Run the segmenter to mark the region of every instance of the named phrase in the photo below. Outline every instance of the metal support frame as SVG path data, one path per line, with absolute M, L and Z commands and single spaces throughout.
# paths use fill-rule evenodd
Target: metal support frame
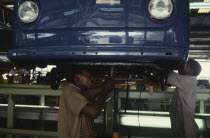
M 15 104 L 13 99 L 13 95 L 33 95 L 40 96 L 39 102 L 39 106 L 42 107 L 42 108 L 45 107 L 45 96 L 60 96 L 61 92 L 60 90 L 56 91 L 49 89 L 49 86 L 39 85 L 21 85 L 17 84 L 11 85 L 1 85 L 0 83 L 0 94 L 6 95 L 8 96 L 7 115 L 7 128 L 0 128 L 0 132 L 3 133 L 7 133 L 7 138 L 12 138 L 14 134 L 32 135 L 43 136 L 52 136 L 56 137 L 57 136 L 57 132 L 50 132 L 40 131 L 26 130 L 14 129 L 14 112 Z M 35 108 L 39 107 L 37 106 L 30 106 Z M 3 104 L 1 104 L 4 106 L 7 106 Z
M 198 101 L 201 103 L 199 105 L 200 109 L 200 113 L 205 113 L 205 101 L 203 100 Z
M 17 134 L 22 135 L 33 135 L 37 136 L 50 137 L 57 137 L 58 135 L 58 133 L 57 132 L 43 131 L 29 130 L 16 129 L 12 129 L 0 128 L 0 132 L 5 133 L 9 133 L 15 135 L 19 135 Z
M 111 137 L 113 130 L 113 101 L 112 100 L 114 99 L 110 99 L 106 105 L 105 112 L 105 131 L 108 136 Z
M 114 102 L 112 98 L 113 97 L 113 93 L 110 94 L 110 99 L 108 99 L 108 101 L 105 107 L 104 112 L 105 110 L 104 115 L 105 113 L 104 118 L 105 133 L 110 137 L 112 136 L 113 130 L 113 123 L 114 125 L 113 120 L 113 105 L 114 107 L 113 102 Z M 109 76 L 112 77 L 114 76 L 114 66 L 111 66 L 110 71 L 110 72 Z
M 36 134 L 30 130 L 25 130 L 13 129 L 14 112 L 15 104 L 12 97 L 14 95 L 35 95 L 40 96 L 40 105 L 38 106 L 30 106 L 30 108 L 48 108 L 46 107 L 41 107 L 46 104 L 45 103 L 45 97 L 48 96 L 60 96 L 61 92 L 61 90 L 54 91 L 54 90 L 49 89 L 49 86 L 45 86 L 39 85 L 41 86 L 17 85 L 18 86 L 11 85 L 5 86 L 7 85 L 0 85 L 0 95 L 8 95 L 8 99 L 7 118 L 7 128 L 3 129 L 4 128 L 0 128 L 0 132 L 10 134 L 6 137 L 11 138 L 12 138 L 12 135 L 19 134 L 35 135 L 39 136 L 43 135 L 47 136 L 49 132 L 42 131 L 36 131 Z M 126 92 L 117 90 L 119 91 L 112 93 L 112 98 L 115 94 L 114 99 L 110 100 L 108 104 L 107 103 L 106 114 L 106 129 L 107 127 L 106 132 L 109 132 L 113 130 L 118 130 L 118 125 L 120 124 L 118 116 L 118 107 L 121 106 L 121 99 L 126 97 Z M 144 99 L 170 99 L 172 94 L 173 89 L 168 89 L 167 92 L 156 92 L 155 91 L 153 95 L 151 95 L 147 92 L 142 92 L 141 98 Z M 205 100 L 206 100 L 210 97 L 209 94 L 210 89 L 198 89 L 197 100 L 201 101 L 200 102 L 200 113 L 205 113 Z M 129 91 L 129 95 L 128 98 L 131 99 L 136 99 L 136 97 L 139 97 L 139 93 L 135 91 Z M 115 111 L 114 113 L 113 110 L 113 103 L 115 104 L 114 107 Z M 15 105 L 18 107 L 23 107 L 23 105 Z M 52 132 L 55 137 L 58 134 Z M 3 106 L 5 107 L 7 106 L 2 104 L 1 107 Z M 112 119 L 116 122 L 113 123 Z M 40 133 L 38 132 L 42 132 L 42 134 Z M 112 128 L 113 125 L 114 128 Z M 51 131 L 50 133 L 51 136 Z
M 14 126 L 13 121 L 14 123 L 14 109 L 15 105 L 11 94 L 9 94 L 8 99 L 8 103 L 7 118 L 7 128 L 12 129 Z M 8 133 L 7 138 L 12 138 L 13 137 L 10 133 L 9 135 Z
M 14 114 L 14 102 L 11 94 L 9 94 L 8 99 L 8 103 L 7 118 L 7 128 L 13 128 L 13 124 L 14 118 L 13 120 Z
M 39 101 L 39 105 L 41 106 L 45 106 L 45 96 L 43 95 L 41 95 Z
M 113 129 L 114 132 L 118 132 L 118 92 L 119 90 L 118 89 L 114 89 L 114 116 Z
M 125 108 L 125 113 L 127 110 L 128 102 L 129 90 L 128 79 L 127 81 L 127 86 L 126 91 L 126 95 Z

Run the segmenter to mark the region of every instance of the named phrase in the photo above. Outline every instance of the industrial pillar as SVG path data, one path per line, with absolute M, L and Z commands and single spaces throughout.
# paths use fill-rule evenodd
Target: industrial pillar
M 114 89 L 114 110 L 113 125 L 113 138 L 119 138 L 118 125 L 118 94 L 119 90 L 118 89 Z
M 41 95 L 39 101 L 39 105 L 41 106 L 45 106 L 45 96 L 43 95 Z
M 200 113 L 205 113 L 205 101 L 204 100 L 200 100 L 200 105 L 199 103 L 200 107 L 199 105 L 200 111 Z
M 11 94 L 9 94 L 8 99 L 8 103 L 7 118 L 7 128 L 13 129 L 12 128 L 15 126 L 13 125 L 14 119 L 14 109 L 15 105 Z M 12 136 L 13 135 L 9 134 L 8 133 L 7 138 L 12 138 Z

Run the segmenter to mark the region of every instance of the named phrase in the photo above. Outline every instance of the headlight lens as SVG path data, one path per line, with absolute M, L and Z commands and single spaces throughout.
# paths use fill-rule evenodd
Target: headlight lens
M 20 19 L 23 23 L 31 23 L 36 20 L 37 16 L 38 18 L 39 10 L 37 4 L 31 1 L 26 1 L 22 3 L 21 3 L 18 9 L 18 15 Z
M 173 4 L 171 0 L 150 0 L 148 7 L 148 10 L 150 14 L 153 18 L 161 20 L 166 18 L 170 17 L 173 11 Z

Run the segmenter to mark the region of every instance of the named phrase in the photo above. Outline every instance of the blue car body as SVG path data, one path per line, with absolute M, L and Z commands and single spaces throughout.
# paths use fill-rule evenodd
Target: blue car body
M 151 17 L 148 11 L 148 6 L 149 0 L 117 0 L 119 4 L 97 4 L 96 0 L 33 0 L 39 6 L 39 16 L 33 23 L 27 24 L 22 23 L 18 17 L 18 6 L 24 0 L 16 0 L 14 9 L 13 38 L 13 49 L 8 53 L 8 57 L 15 62 L 23 63 L 37 64 L 35 63 L 53 64 L 70 63 L 73 61 L 82 62 L 108 62 L 115 63 L 119 62 L 126 63 L 155 63 L 159 61 L 162 62 L 167 63 L 166 66 L 172 63 L 180 63 L 186 61 L 188 55 L 189 47 L 189 1 L 177 0 L 173 0 L 173 4 L 174 10 L 170 18 L 163 20 L 157 20 Z M 176 68 L 177 64 L 173 67 Z

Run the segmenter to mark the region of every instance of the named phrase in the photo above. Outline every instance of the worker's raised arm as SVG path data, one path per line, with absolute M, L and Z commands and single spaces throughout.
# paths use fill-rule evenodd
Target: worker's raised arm
M 86 104 L 81 111 L 81 113 L 87 115 L 89 117 L 93 118 L 97 118 L 100 114 L 102 110 L 104 107 L 107 97 L 108 96 L 103 95 L 105 96 L 99 98 L 96 103 L 92 104 Z
M 81 113 L 82 113 L 92 118 L 97 118 L 100 114 L 106 102 L 107 97 L 108 93 L 108 92 L 112 91 L 112 90 L 114 87 L 114 79 L 110 79 L 106 81 L 104 86 L 96 103 L 90 104 L 86 104 L 82 110 L 81 109 Z
M 184 88 L 183 87 L 182 81 L 183 77 L 182 76 L 184 75 L 181 75 L 172 71 L 171 71 L 168 76 L 167 83 L 171 84 L 171 85 L 179 88 L 180 89 Z
M 82 90 L 85 92 L 82 92 L 85 97 L 89 99 L 93 99 L 100 95 L 100 94 L 104 92 L 104 85 L 101 86 L 93 88 L 86 89 Z
M 97 97 L 98 96 L 99 96 L 105 92 L 109 92 L 113 89 L 114 85 L 114 78 L 107 78 L 105 82 L 104 83 L 97 86 L 94 86 L 93 84 L 92 88 L 87 89 L 83 90 L 86 92 L 83 92 L 84 96 L 88 98 L 89 99 L 93 99 Z

